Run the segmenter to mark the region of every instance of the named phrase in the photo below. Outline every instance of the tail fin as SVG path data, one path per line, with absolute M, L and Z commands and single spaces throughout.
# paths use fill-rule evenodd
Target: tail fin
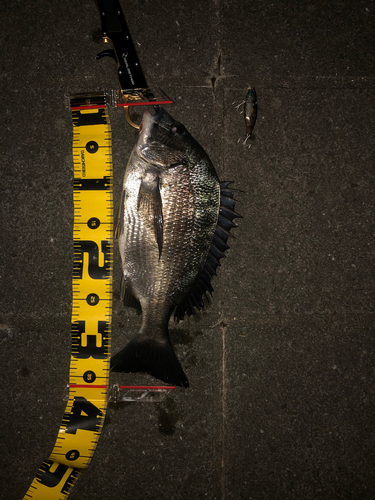
M 170 341 L 158 341 L 154 339 L 139 339 L 135 337 L 119 352 L 111 358 L 111 370 L 117 372 L 144 372 L 167 383 L 184 387 L 189 387 L 189 382 L 176 356 Z

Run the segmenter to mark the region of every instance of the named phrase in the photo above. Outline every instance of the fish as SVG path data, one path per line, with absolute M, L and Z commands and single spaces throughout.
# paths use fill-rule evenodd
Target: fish
M 207 154 L 182 123 L 175 120 L 160 106 L 155 114 L 145 111 L 139 128 L 139 137 L 132 151 L 125 170 L 122 193 L 115 225 L 115 236 L 118 242 L 122 265 L 121 298 L 126 306 L 130 306 L 142 312 L 142 323 L 137 335 L 111 359 L 111 370 L 117 372 L 143 372 L 167 383 L 183 387 L 189 387 L 189 382 L 174 351 L 169 335 L 168 324 L 173 313 L 176 322 L 202 309 L 213 290 L 211 281 L 225 253 L 232 228 L 237 227 L 233 220 L 241 216 L 235 212 L 234 190 L 230 186 L 231 182 L 220 182 L 214 167 Z

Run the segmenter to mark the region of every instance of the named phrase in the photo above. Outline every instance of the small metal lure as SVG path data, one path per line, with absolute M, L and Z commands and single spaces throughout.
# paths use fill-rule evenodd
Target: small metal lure
M 244 105 L 243 111 L 244 115 L 246 130 L 246 135 L 243 144 L 244 146 L 251 135 L 257 118 L 257 95 L 254 87 L 248 89 L 245 100 L 240 103 L 237 107 L 237 109 Z
M 257 117 L 257 95 L 254 87 L 248 89 L 244 105 L 244 114 L 246 129 L 246 137 L 244 143 L 244 145 L 252 133 Z

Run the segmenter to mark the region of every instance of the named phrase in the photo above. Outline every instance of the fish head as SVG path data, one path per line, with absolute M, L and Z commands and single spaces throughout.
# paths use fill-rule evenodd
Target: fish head
M 187 130 L 184 125 L 177 121 L 162 108 L 160 107 L 155 115 L 151 115 L 149 109 L 144 112 L 142 121 L 139 128 L 139 137 L 136 146 L 137 153 L 148 163 L 163 168 L 170 168 L 176 165 L 188 164 L 191 157 L 192 151 L 196 151 L 198 144 Z

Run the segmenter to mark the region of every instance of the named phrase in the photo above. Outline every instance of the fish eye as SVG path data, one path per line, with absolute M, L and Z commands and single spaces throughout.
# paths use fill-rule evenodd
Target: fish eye
M 183 126 L 181 124 L 177 123 L 173 124 L 170 130 L 174 135 L 178 135 L 182 133 L 183 131 Z

